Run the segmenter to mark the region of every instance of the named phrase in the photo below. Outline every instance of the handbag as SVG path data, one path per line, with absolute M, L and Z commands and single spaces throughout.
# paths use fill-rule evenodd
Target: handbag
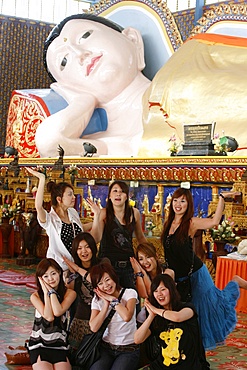
M 143 343 L 143 349 L 144 353 L 143 354 L 146 359 L 150 361 L 154 361 L 158 356 L 161 350 L 161 346 L 157 338 L 154 334 L 151 334 Z M 148 316 L 148 313 L 146 308 L 144 306 L 141 311 L 143 311 L 142 315 L 144 319 L 144 311 L 145 313 L 145 321 Z
M 151 334 L 145 341 L 145 350 L 148 360 L 153 361 L 156 359 L 161 351 L 161 347 L 159 342 L 158 341 L 156 336 Z
M 115 313 L 115 309 L 111 309 L 111 310 L 106 318 L 97 332 L 91 334 L 87 334 L 83 337 L 82 341 L 79 346 L 75 355 L 75 365 L 83 368 L 83 370 L 89 370 L 93 363 L 97 361 L 100 357 L 100 346 L 103 335 L 110 321 Z M 125 288 L 123 288 L 119 296 L 118 300 L 120 301 L 125 290 Z

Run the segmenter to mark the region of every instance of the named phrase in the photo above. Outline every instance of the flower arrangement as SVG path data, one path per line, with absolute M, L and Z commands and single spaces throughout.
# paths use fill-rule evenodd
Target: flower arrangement
M 68 173 L 71 175 L 77 175 L 78 173 L 78 168 L 75 164 L 71 164 L 68 168 Z
M 0 217 L 3 218 L 13 218 L 13 217 L 21 212 L 21 207 L 20 203 L 17 203 L 13 205 L 7 204 L 5 204 L 0 207 Z
M 177 139 L 174 133 L 170 138 L 169 141 L 171 144 L 171 145 L 169 149 L 171 157 L 172 156 L 176 155 L 178 152 L 180 146 L 181 145 L 177 143 Z
M 211 236 L 214 241 L 223 241 L 227 242 L 232 243 L 239 239 L 240 237 L 235 234 L 233 229 L 234 223 L 231 219 L 226 220 L 222 221 L 222 223 L 215 227 L 211 229 L 210 228 L 211 234 Z
M 228 143 L 228 139 L 224 134 L 224 132 L 222 138 L 218 133 L 214 135 L 213 141 L 214 145 L 214 149 L 216 153 L 225 154 L 229 151 Z
M 146 230 L 148 231 L 152 231 L 156 226 L 152 221 L 147 221 L 146 226 Z

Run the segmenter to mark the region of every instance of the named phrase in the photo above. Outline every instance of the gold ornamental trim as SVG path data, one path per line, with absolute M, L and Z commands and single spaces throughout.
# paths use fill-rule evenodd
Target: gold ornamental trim
M 241 180 L 246 170 L 247 164 L 247 158 L 243 157 L 229 157 L 174 157 L 153 159 L 129 158 L 113 158 L 63 157 L 63 165 L 66 170 L 71 164 L 75 164 L 78 168 L 78 173 L 77 178 L 84 180 L 110 180 L 113 178 L 129 181 L 133 181 L 172 182 L 178 182 L 185 181 L 205 183 L 224 183 L 228 184 Z M 57 158 L 19 158 L 19 165 L 22 173 L 26 171 L 24 167 L 29 166 L 33 167 L 40 166 L 45 166 L 50 174 Z M 1 174 L 6 173 L 11 158 L 0 159 Z
M 205 11 L 203 15 L 197 22 L 198 23 L 191 32 L 190 36 L 194 36 L 194 35 L 207 32 L 209 28 L 213 28 L 216 23 L 220 22 L 231 23 L 235 22 L 239 23 L 242 22 L 247 23 L 247 5 L 243 3 L 242 4 L 238 4 L 224 4 L 217 6 L 212 6 L 212 9 Z M 210 32 L 214 32 L 211 29 Z
M 227 156 L 183 156 L 159 158 L 143 158 L 139 157 L 135 158 L 129 158 L 98 157 L 78 157 L 65 156 L 63 159 L 64 164 L 68 165 L 72 163 L 76 163 L 83 166 L 92 165 L 105 165 L 109 166 L 112 165 L 116 166 L 123 165 L 134 166 L 149 165 L 147 166 L 156 165 L 165 166 L 169 165 L 182 166 L 186 165 L 193 166 L 234 166 L 234 167 L 238 166 L 243 167 L 247 166 L 247 157 Z M 27 165 L 29 164 L 40 165 L 44 164 L 45 165 L 53 164 L 57 159 L 56 157 L 50 158 L 19 158 L 19 164 Z M 5 159 L 0 159 L 0 163 L 6 164 L 10 163 L 8 158 L 3 158 Z
M 164 31 L 164 34 L 169 41 L 172 45 L 174 51 L 178 49 L 183 43 L 183 41 L 172 13 L 168 7 L 166 1 L 158 0 L 137 0 L 101 0 L 92 6 L 85 12 L 97 15 L 105 16 L 117 9 L 123 8 L 129 6 L 133 6 L 143 9 L 148 8 L 149 14 L 154 14 L 157 22 L 161 24 Z

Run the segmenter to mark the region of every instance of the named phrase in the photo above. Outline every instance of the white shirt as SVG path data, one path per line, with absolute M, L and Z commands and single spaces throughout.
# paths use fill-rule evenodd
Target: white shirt
M 43 223 L 38 219 L 40 226 L 45 229 L 47 234 L 49 238 L 49 244 L 48 249 L 46 255 L 47 258 L 53 258 L 61 266 L 64 271 L 68 269 L 68 267 L 64 261 L 62 256 L 65 256 L 73 261 L 73 259 L 71 255 L 66 248 L 61 239 L 62 222 L 59 216 L 58 216 L 52 207 L 50 213 L 46 212 L 46 221 L 47 222 Z M 84 231 L 81 223 L 80 218 L 77 212 L 74 208 L 68 208 L 68 215 L 70 222 L 74 222 Z
M 137 328 L 136 323 L 136 309 L 133 315 L 129 322 L 125 322 L 121 317 L 116 311 L 103 335 L 103 340 L 114 345 L 126 345 L 134 343 L 134 334 Z M 136 299 L 136 304 L 138 303 L 137 292 L 133 289 L 129 288 L 125 290 L 120 303 L 126 306 L 128 300 L 134 298 Z M 91 305 L 91 309 L 99 310 L 100 312 L 103 307 L 104 302 L 103 299 L 99 298 L 95 295 L 92 301 Z M 106 317 L 111 309 L 110 305 L 109 308 Z

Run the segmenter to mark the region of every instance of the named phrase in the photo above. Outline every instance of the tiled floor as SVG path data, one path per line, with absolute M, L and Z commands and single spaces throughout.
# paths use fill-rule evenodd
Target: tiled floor
M 0 281 L 0 370 L 30 370 L 32 366 L 7 365 L 4 353 L 7 350 L 9 345 L 15 347 L 19 345 L 24 345 L 25 341 L 29 336 L 32 327 L 34 315 L 34 309 L 30 302 L 30 296 L 33 290 L 25 285 L 21 285 L 16 286 L 4 283 Z M 213 351 L 207 352 L 207 358 L 211 365 L 211 370 L 221 369 L 228 370 L 242 370 L 247 369 L 247 314 L 238 314 L 238 321 L 236 329 L 228 336 L 226 345 L 218 348 Z M 22 272 L 29 276 L 34 275 L 35 266 L 25 267 L 16 266 L 15 259 L 7 261 L 0 259 L 0 275 L 2 270 Z
M 15 366 L 5 365 L 6 357 L 4 353 L 8 348 L 9 345 L 13 347 L 24 345 L 25 341 L 29 337 L 33 322 L 34 314 L 34 310 L 30 300 L 30 296 L 34 289 L 29 288 L 25 285 L 19 285 L 17 286 L 0 282 L 0 369 L 12 369 L 19 370 L 20 366 Z M 34 266 L 28 267 L 21 267 L 16 265 L 14 260 L 7 260 L 9 261 L 0 260 L 0 271 L 5 270 L 18 271 L 29 276 L 34 274 Z M 32 367 L 26 367 L 26 369 L 30 369 Z M 24 367 L 20 368 L 24 370 Z

